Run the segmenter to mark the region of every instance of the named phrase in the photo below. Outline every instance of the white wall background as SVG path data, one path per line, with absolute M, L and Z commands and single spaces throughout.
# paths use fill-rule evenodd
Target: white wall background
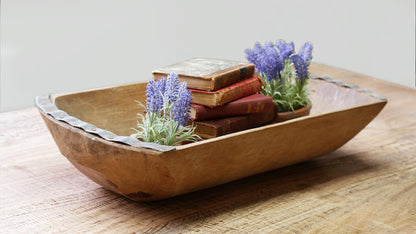
M 244 60 L 244 49 L 253 46 L 254 42 L 273 41 L 280 38 L 295 42 L 298 47 L 306 40 L 314 43 L 314 61 L 346 69 L 411 87 L 415 87 L 415 0 L 317 0 L 313 1 L 287 0 L 269 0 L 244 1 L 238 0 L 182 1 L 86 0 L 1 0 L 1 52 L 0 111 L 7 111 L 32 106 L 34 96 L 42 94 L 67 92 L 149 80 L 153 69 L 196 56 Z

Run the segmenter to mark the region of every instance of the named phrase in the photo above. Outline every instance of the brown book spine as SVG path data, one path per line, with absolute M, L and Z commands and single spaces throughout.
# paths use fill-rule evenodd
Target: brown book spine
M 277 112 L 277 108 L 273 108 L 273 110 L 268 112 L 250 114 L 250 115 L 231 117 L 219 119 L 202 121 L 194 121 L 195 127 L 196 125 L 195 133 L 199 135 L 204 138 L 211 138 L 220 136 L 252 128 L 261 126 L 266 124 L 274 120 L 276 116 Z
M 192 102 L 193 103 L 209 106 L 222 106 L 225 104 L 238 99 L 261 91 L 261 85 L 260 78 L 256 77 L 251 77 L 253 78 L 246 79 L 216 91 L 212 92 L 200 90 L 188 89 L 192 91 L 191 95 L 193 99 Z
M 254 113 L 265 112 L 269 111 L 273 109 L 275 105 L 272 98 L 261 94 L 253 94 L 248 96 L 247 96 L 228 103 L 223 106 L 212 108 L 203 105 L 195 104 L 191 104 L 191 119 L 196 120 L 205 120 L 219 118 L 234 116 L 251 114 Z
M 218 76 L 214 76 L 212 80 L 213 80 L 213 88 L 211 91 L 219 90 L 220 89 L 242 80 L 252 77 L 253 77 L 255 71 L 255 67 L 253 63 L 249 65 L 242 65 L 236 69 L 236 68 L 231 69 L 233 70 L 226 71 L 228 70 L 223 71 L 224 73 Z

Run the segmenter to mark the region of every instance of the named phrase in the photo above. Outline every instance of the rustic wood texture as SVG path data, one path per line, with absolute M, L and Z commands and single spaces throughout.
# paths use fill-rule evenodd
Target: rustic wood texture
M 163 199 L 211 187 L 300 162 L 331 152 L 343 145 L 365 127 L 380 111 L 387 101 L 373 98 L 368 94 L 325 81 L 314 79 L 309 82 L 311 93 L 310 98 L 314 106 L 312 113 L 308 116 L 281 123 L 274 123 L 264 126 L 234 133 L 208 140 L 204 140 L 176 147 L 175 151 L 163 152 L 128 146 L 108 141 L 64 122 L 58 120 L 42 111 L 40 112 L 61 152 L 77 169 L 97 183 L 110 190 L 137 201 L 150 201 Z M 81 119 L 97 125 L 106 130 L 112 129 L 118 125 L 117 131 L 130 130 L 133 124 L 119 124 L 123 118 L 135 117 L 136 113 L 130 106 L 135 106 L 133 100 L 138 98 L 145 99 L 144 95 L 140 97 L 138 93 L 145 93 L 146 83 L 133 84 L 81 92 L 56 97 L 55 102 L 60 109 Z M 38 101 L 37 106 L 42 106 Z
M 281 122 L 297 118 L 304 116 L 308 116 L 310 114 L 311 106 L 312 108 L 311 104 L 307 104 L 307 105 L 301 108 L 294 111 L 278 112 L 276 117 L 275 122 Z
M 389 102 L 381 114 L 354 138 L 341 148 L 329 154 L 301 163 L 208 189 L 156 202 L 134 202 L 100 187 L 76 170 L 60 153 L 36 109 L 30 109 L 0 114 L 0 232 L 159 232 L 163 233 L 182 232 L 220 233 L 224 232 L 245 233 L 274 231 L 281 232 L 299 232 L 346 233 L 365 232 L 369 233 L 416 232 L 416 90 L 341 70 L 314 64 L 311 71 L 317 75 L 326 76 L 362 87 L 386 96 Z

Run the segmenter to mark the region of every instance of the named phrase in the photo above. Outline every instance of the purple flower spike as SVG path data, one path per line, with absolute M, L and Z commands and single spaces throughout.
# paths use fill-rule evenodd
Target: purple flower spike
M 166 93 L 165 92 L 166 82 L 165 77 L 161 77 L 160 79 L 155 82 L 155 84 L 156 90 L 162 94 Z
M 308 74 L 307 70 L 310 62 L 312 58 L 312 44 L 308 42 L 303 45 L 298 55 L 302 61 L 298 61 L 298 58 L 291 59 L 295 54 L 295 46 L 293 42 L 287 43 L 283 40 L 280 39 L 274 44 L 270 42 L 264 44 L 264 48 L 260 43 L 256 42 L 252 50 L 249 49 L 245 50 L 247 60 L 255 65 L 256 69 L 266 81 L 269 81 L 281 78 L 281 74 L 285 67 L 285 61 L 287 60 L 296 61 L 295 67 L 297 71 L 298 78 L 302 80 L 307 78 Z
M 179 99 L 178 100 L 173 106 L 170 112 L 170 115 L 173 116 L 173 119 L 178 122 L 179 125 L 184 126 L 188 121 L 190 117 L 190 108 L 191 108 L 190 104 L 192 100 L 191 93 L 191 91 L 188 91 L 186 87 L 186 82 L 184 82 L 180 84 L 178 91 L 178 95 Z
M 169 110 L 169 116 L 178 123 L 178 126 L 184 126 L 188 121 L 190 117 L 191 101 L 192 101 L 191 92 L 187 90 L 187 86 L 186 82 L 179 84 L 178 74 L 174 73 L 170 73 L 166 79 L 163 77 L 157 81 L 150 81 L 147 86 L 146 95 L 147 97 L 146 102 L 147 106 L 146 108 L 148 112 L 152 112 L 160 114 L 162 111 L 166 114 Z
M 257 42 L 252 50 L 246 49 L 247 60 L 255 65 L 256 71 L 265 76 L 264 78 L 268 81 L 275 79 L 280 79 L 280 73 L 283 69 L 284 63 L 280 58 L 279 53 L 276 49 L 272 42 L 265 43 L 264 48 Z
M 313 46 L 310 42 L 306 42 L 301 48 L 298 54 L 299 54 L 300 57 L 309 64 L 312 59 L 312 54 Z
M 294 44 L 293 42 L 289 43 L 287 43 L 283 40 L 281 39 L 276 42 L 276 48 L 278 49 L 280 58 L 283 62 L 284 61 L 290 57 L 290 55 L 294 54 L 295 50 Z
M 162 109 L 163 105 L 163 100 L 162 93 L 158 90 L 157 86 L 157 82 L 154 81 L 150 81 L 147 86 L 146 95 L 146 102 L 147 108 L 146 108 L 148 112 L 158 112 Z M 163 83 L 165 81 L 163 80 L 159 82 L 159 83 Z
M 295 54 L 290 57 L 294 65 L 296 71 L 297 77 L 300 81 L 303 81 L 309 77 L 308 67 L 308 63 L 301 57 L 300 56 Z
M 283 69 L 283 61 L 279 59 L 279 55 L 278 52 L 272 43 L 266 43 L 264 47 L 264 56 L 262 60 L 261 59 L 262 66 L 261 64 L 262 70 L 266 76 L 266 81 L 270 81 L 274 79 L 278 79 L 280 77 L 279 75 L 280 73 Z
M 278 39 L 280 40 L 276 41 L 276 47 L 279 51 L 279 52 L 283 51 L 286 47 L 286 42 L 282 39 Z
M 245 51 L 247 60 L 255 65 L 257 71 L 259 71 L 261 70 L 260 66 L 261 68 L 260 60 L 264 51 L 260 43 L 256 42 L 254 46 L 253 50 L 247 49 Z
M 179 82 L 178 75 L 175 73 L 173 72 L 169 74 L 166 81 L 165 91 L 164 95 L 170 103 L 175 103 L 178 98 L 178 94 Z
M 280 56 L 281 56 L 281 60 L 284 61 L 289 58 L 293 53 L 294 55 L 295 50 L 294 43 L 292 42 L 287 44 L 286 44 L 285 48 L 281 51 Z

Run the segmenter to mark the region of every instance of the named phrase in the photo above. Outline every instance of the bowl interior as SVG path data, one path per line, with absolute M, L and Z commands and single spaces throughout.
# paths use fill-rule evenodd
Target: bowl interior
M 133 84 L 94 90 L 62 95 L 57 95 L 53 96 L 53 101 L 58 108 L 66 112 L 70 115 L 103 129 L 108 130 L 118 135 L 127 136 L 133 133 L 137 123 L 138 119 L 137 113 L 143 113 L 144 108 L 135 101 L 139 101 L 145 105 L 146 97 L 146 83 Z M 364 93 L 358 92 L 357 90 L 341 86 L 321 80 L 315 79 L 309 81 L 310 98 L 312 105 L 310 116 L 317 115 L 354 107 L 374 103 L 380 101 Z
M 57 108 L 66 112 L 71 116 L 73 116 L 85 122 L 90 123 L 98 127 L 112 132 L 118 135 L 127 136 L 135 132 L 132 128 L 136 128 L 137 121 L 139 120 L 137 113 L 143 113 L 145 109 L 136 102 L 138 101 L 146 105 L 146 87 L 147 83 L 138 83 L 136 84 L 132 84 L 108 88 L 100 89 L 57 96 L 53 97 L 53 101 L 57 107 Z

